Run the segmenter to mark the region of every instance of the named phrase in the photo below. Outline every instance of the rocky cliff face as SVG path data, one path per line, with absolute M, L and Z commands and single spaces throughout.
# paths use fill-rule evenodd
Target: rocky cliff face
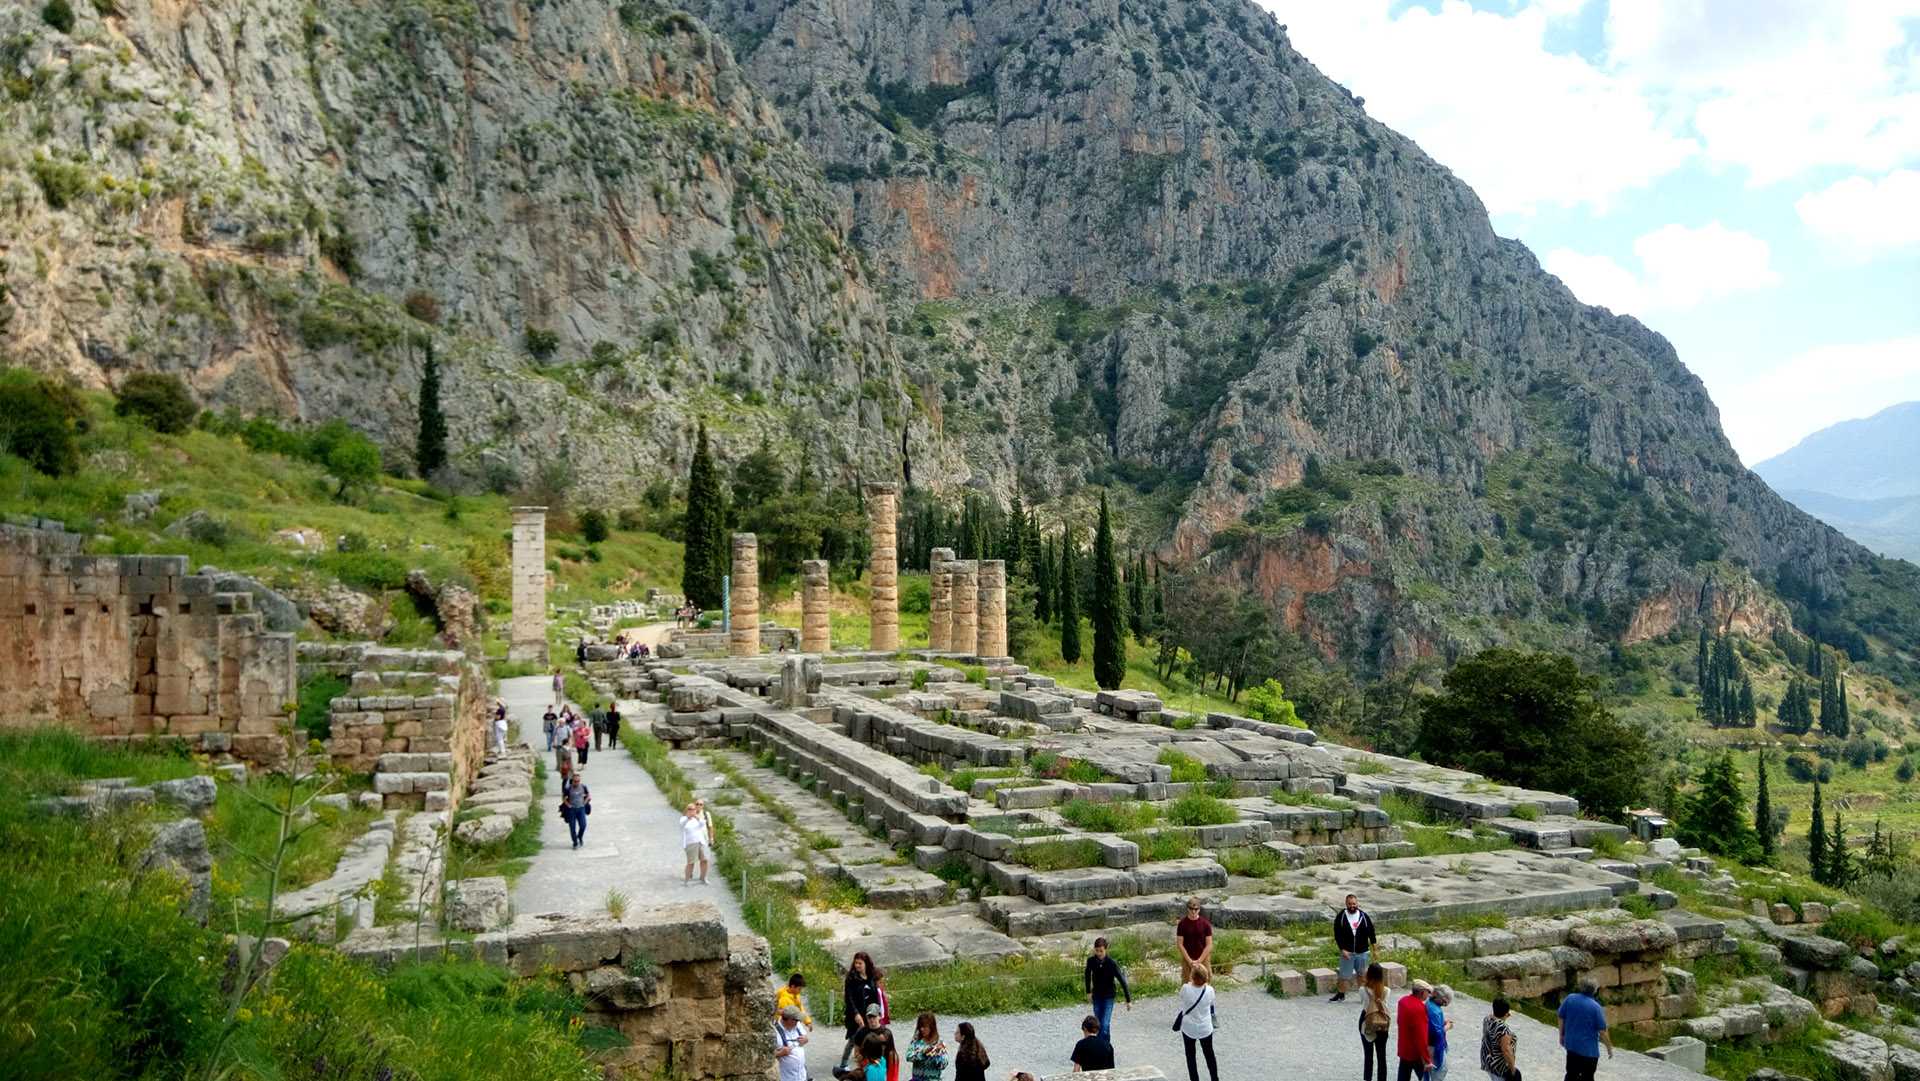
M 1295 52 L 1270 16 L 1241 0 L 694 0 L 699 21 L 643 1 L 321 2 L 296 13 L 258 0 L 118 0 L 122 13 L 57 33 L 17 6 L 0 13 L 0 70 L 8 78 L 0 168 L 11 354 L 98 385 L 131 366 L 181 370 L 208 400 L 408 433 L 423 333 L 452 361 L 453 442 L 471 471 L 570 461 L 575 479 L 619 487 L 684 454 L 692 417 L 710 417 L 729 456 L 769 436 L 843 477 L 890 475 L 1079 508 L 1090 482 L 1124 493 L 1133 543 L 1240 578 L 1327 652 L 1382 666 L 1498 641 L 1628 641 L 1704 620 L 1774 626 L 1789 617 L 1779 604 L 1729 602 L 1780 583 L 1801 626 L 1864 630 L 1893 651 L 1915 648 L 1911 568 L 1884 563 L 1781 501 L 1735 459 L 1705 391 L 1662 339 L 1635 321 L 1582 305 L 1518 243 L 1497 237 L 1474 193 Z
M 135 368 L 178 371 L 208 404 L 312 419 L 344 416 L 406 457 L 419 369 L 429 342 L 450 365 L 445 391 L 455 446 L 466 469 L 638 488 L 652 462 L 673 463 L 699 414 L 749 448 L 761 436 L 809 446 L 819 464 L 844 476 L 898 469 L 903 450 L 939 462 L 926 423 L 913 412 L 877 295 L 810 157 L 784 136 L 779 119 L 741 76 L 726 47 L 688 16 L 644 3 L 522 2 L 280 5 L 251 0 L 129 1 L 96 16 L 84 3 L 71 33 L 44 24 L 37 4 L 0 10 L 0 62 L 9 92 L 1 110 L 7 353 L 98 387 Z

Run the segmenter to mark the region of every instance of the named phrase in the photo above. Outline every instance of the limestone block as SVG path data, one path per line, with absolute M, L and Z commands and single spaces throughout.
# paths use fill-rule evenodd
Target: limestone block
M 1865 1033 L 1843 1028 L 1832 1028 L 1828 1038 L 1816 1046 L 1837 1075 L 1847 1081 L 1893 1081 L 1894 1075 L 1888 1047 L 1885 1041 Z
M 509 916 L 510 906 L 508 885 L 504 877 L 489 876 L 449 881 L 445 887 L 446 914 L 451 926 L 457 930 L 469 932 L 488 932 L 505 925 Z
M 1706 1072 L 1707 1044 L 1700 1039 L 1684 1036 L 1671 1038 L 1667 1044 L 1646 1051 L 1647 1056 L 1702 1074 Z
M 1672 926 L 1657 920 L 1636 920 L 1621 923 L 1605 924 L 1590 924 L 1573 928 L 1568 935 L 1569 945 L 1597 954 L 1636 954 L 1648 951 L 1670 949 L 1679 941 L 1677 933 Z
M 1335 970 L 1326 968 L 1313 968 L 1308 970 L 1307 975 L 1313 982 L 1315 994 L 1329 994 L 1338 990 L 1338 975 Z
M 1306 975 L 1298 970 L 1290 969 L 1284 969 L 1272 974 L 1273 978 L 1284 996 L 1293 997 L 1306 994 L 1308 988 Z
M 455 837 L 462 842 L 474 846 L 483 846 L 503 842 L 514 828 L 514 819 L 504 814 L 488 814 L 461 823 L 455 827 Z
M 217 799 L 217 787 L 213 777 L 199 775 L 191 777 L 155 783 L 152 787 L 155 795 L 159 802 L 177 807 L 192 814 L 200 814 L 212 808 Z

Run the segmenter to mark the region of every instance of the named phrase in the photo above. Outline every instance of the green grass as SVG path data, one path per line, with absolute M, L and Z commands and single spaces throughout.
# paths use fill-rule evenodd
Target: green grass
M 1232 875 L 1259 878 L 1268 878 L 1282 868 L 1281 858 L 1271 850 L 1263 847 L 1230 847 L 1219 853 L 1218 862 Z
M 0 732 L 0 792 L 31 796 L 69 793 L 79 780 L 130 776 L 138 785 L 181 778 L 200 773 L 199 766 L 186 754 L 163 750 L 128 750 L 90 741 L 67 729 L 40 727 L 18 731 Z
M 1102 864 L 1102 850 L 1098 843 L 1089 839 L 1064 839 L 1024 845 L 1015 851 L 1014 858 L 1022 864 L 1038 871 L 1062 870 L 1098 866 Z
M 1192 756 L 1171 747 L 1161 749 L 1156 761 L 1158 764 L 1171 767 L 1171 781 L 1175 783 L 1202 783 L 1206 781 L 1207 775 L 1204 764 Z
M 1422 827 L 1415 825 L 1404 829 L 1406 839 L 1414 844 L 1419 856 L 1448 856 L 1506 849 L 1512 847 L 1512 839 L 1494 833 L 1476 830 L 1471 838 L 1460 838 L 1451 835 L 1459 826 Z
M 1088 832 L 1119 833 L 1151 826 L 1160 818 L 1160 811 L 1152 804 L 1130 801 L 1099 803 L 1075 798 L 1060 806 L 1057 810 L 1067 822 Z
M 1138 831 L 1125 834 L 1124 839 L 1134 842 L 1139 849 L 1141 862 L 1158 862 L 1188 857 L 1193 848 L 1193 842 L 1186 832 L 1178 829 L 1161 829 L 1148 831 Z
M 328 674 L 320 674 L 299 683 L 296 725 L 309 739 L 324 740 L 330 737 L 330 704 L 333 698 L 345 695 L 348 685 L 343 678 Z
M 1191 826 L 1221 825 L 1240 821 L 1240 814 L 1237 808 L 1214 796 L 1202 793 L 1190 793 L 1170 802 L 1165 813 L 1168 821 L 1176 825 Z

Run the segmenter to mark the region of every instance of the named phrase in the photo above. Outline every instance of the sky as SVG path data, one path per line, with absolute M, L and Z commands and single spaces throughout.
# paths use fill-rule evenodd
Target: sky
M 1402 132 L 1476 189 L 1500 234 L 1520 239 L 1584 301 L 1636 317 L 1666 336 L 1712 394 L 1728 437 L 1748 466 L 1787 449 L 1812 431 L 1920 397 L 1920 0 L 1258 0 L 1287 25 L 1291 42 L 1322 71 L 1365 99 L 1368 114 Z

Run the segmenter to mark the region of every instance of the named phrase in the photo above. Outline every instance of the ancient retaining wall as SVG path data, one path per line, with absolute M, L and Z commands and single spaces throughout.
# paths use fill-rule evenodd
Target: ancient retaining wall
M 374 774 L 375 791 L 383 794 L 385 807 L 435 811 L 451 809 L 484 756 L 489 738 L 489 679 L 483 666 L 459 651 L 390 649 L 370 643 L 302 643 L 298 649 L 301 675 L 332 674 L 348 679 L 348 691 L 332 700 L 327 752 L 333 764 Z
M 530 977 L 545 972 L 559 973 L 587 1003 L 587 1024 L 614 1028 L 626 1038 L 626 1045 L 599 1053 L 599 1061 L 630 1076 L 671 1076 L 710 1081 L 764 1081 L 772 1058 L 773 991 L 771 963 L 766 942 L 756 936 L 729 936 L 717 910 L 705 902 L 629 911 L 622 919 L 544 915 L 519 916 L 509 928 L 446 944 L 450 951 Z M 356 931 L 341 944 L 342 951 L 385 967 L 412 957 L 415 930 L 410 926 Z M 443 945 L 435 940 L 427 946 L 436 955 Z
M 293 635 L 267 631 L 249 593 L 217 592 L 213 576 L 190 574 L 185 556 L 96 556 L 81 554 L 81 536 L 63 530 L 0 526 L 0 725 L 58 723 L 100 738 L 129 741 L 178 738 L 200 752 L 270 763 L 284 757 L 283 708 L 296 700 Z

